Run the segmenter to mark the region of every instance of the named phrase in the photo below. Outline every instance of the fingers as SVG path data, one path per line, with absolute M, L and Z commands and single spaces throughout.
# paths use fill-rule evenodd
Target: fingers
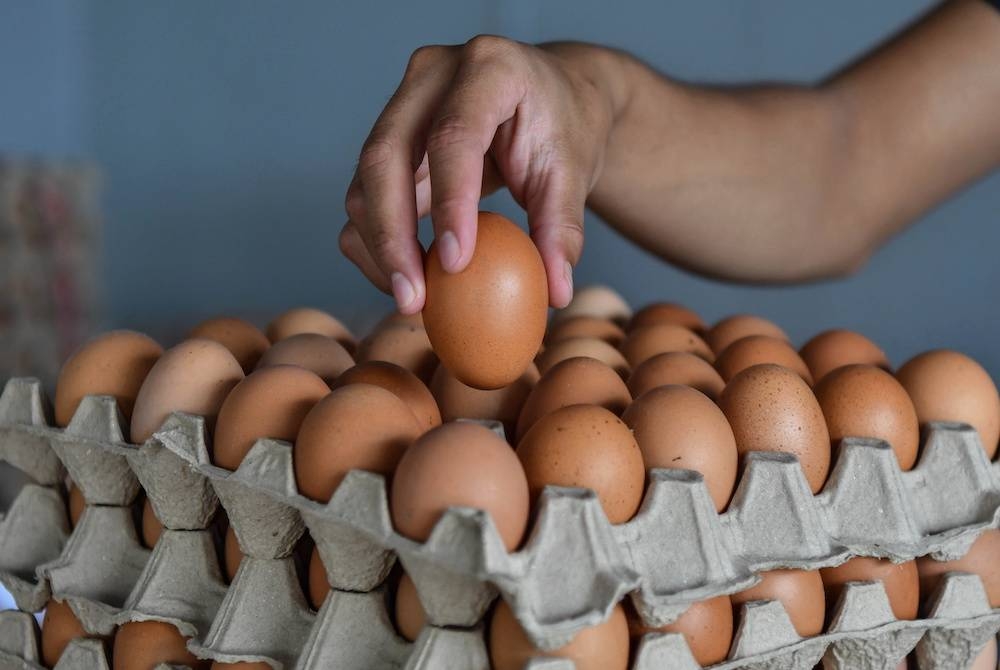
M 340 231 L 339 244 L 341 252 L 358 267 L 369 281 L 382 291 L 388 293 L 392 293 L 391 284 L 387 276 L 376 263 L 367 249 L 354 223 L 349 220 Z
M 550 303 L 555 308 L 565 307 L 571 300 L 573 293 L 573 268 L 579 260 L 583 249 L 583 222 L 585 203 L 588 190 L 587 181 L 582 175 L 577 175 L 557 165 L 550 164 L 537 189 L 533 189 L 527 198 L 526 205 L 532 237 L 542 257 L 546 270 Z

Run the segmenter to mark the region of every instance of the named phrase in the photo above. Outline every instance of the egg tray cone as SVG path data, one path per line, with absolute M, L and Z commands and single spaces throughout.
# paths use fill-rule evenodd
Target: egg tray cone
M 44 607 L 49 597 L 49 584 L 47 579 L 36 574 L 36 567 L 59 557 L 70 533 L 65 502 L 57 489 L 27 483 L 14 499 L 10 508 L 0 520 L 0 582 L 12 595 L 18 608 L 27 612 L 37 611 Z

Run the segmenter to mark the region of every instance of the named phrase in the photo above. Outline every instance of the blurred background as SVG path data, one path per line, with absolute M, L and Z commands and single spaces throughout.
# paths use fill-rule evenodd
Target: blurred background
M 343 221 L 343 195 L 369 127 L 398 82 L 410 52 L 424 43 L 461 43 L 479 33 L 495 33 L 530 42 L 566 38 L 623 47 L 675 77 L 716 82 L 815 81 L 860 54 L 923 12 L 932 3 L 910 0 L 805 3 L 789 0 L 600 2 L 596 0 L 426 0 L 420 3 L 239 1 L 140 3 L 122 0 L 18 1 L 0 3 L 0 299 L 0 378 L 18 372 L 46 376 L 82 335 L 96 328 L 127 327 L 145 331 L 169 345 L 201 318 L 228 312 L 264 323 L 273 313 L 301 304 L 323 307 L 360 329 L 392 306 L 338 253 L 337 236 Z M 789 288 L 736 287 L 689 276 L 636 249 L 590 216 L 586 249 L 576 283 L 608 283 L 636 305 L 661 298 L 695 307 L 709 322 L 732 312 L 755 312 L 778 321 L 799 344 L 816 332 L 835 325 L 860 330 L 882 345 L 896 365 L 920 350 L 944 345 L 964 350 L 1000 377 L 1000 316 L 995 297 L 1000 277 L 995 251 L 1000 245 L 1000 177 L 993 176 L 933 212 L 878 254 L 862 272 L 846 280 Z M 505 194 L 485 203 L 523 223 L 525 218 Z M 11 343 L 28 350 L 49 331 L 44 351 L 13 356 Z

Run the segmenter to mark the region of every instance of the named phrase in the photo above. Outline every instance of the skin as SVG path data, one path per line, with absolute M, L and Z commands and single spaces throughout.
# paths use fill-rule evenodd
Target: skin
M 565 306 L 572 296 L 572 269 L 583 251 L 583 210 L 588 206 L 621 234 L 672 263 L 704 275 L 734 281 L 779 284 L 840 276 L 856 271 L 878 247 L 922 213 L 1000 164 L 1000 69 L 1000 13 L 980 0 L 955 0 L 945 4 L 852 65 L 816 85 L 716 87 L 691 85 L 666 78 L 625 53 L 583 43 L 524 44 L 492 36 L 479 36 L 460 46 L 425 46 L 413 53 L 400 85 L 377 120 L 363 148 L 346 198 L 347 222 L 339 238 L 342 250 L 378 288 L 393 294 L 403 314 L 419 312 L 425 297 L 422 250 L 416 236 L 418 219 L 430 213 L 445 271 L 460 272 L 468 263 L 475 245 L 479 198 L 505 186 L 526 211 L 531 234 L 545 262 L 552 306 Z

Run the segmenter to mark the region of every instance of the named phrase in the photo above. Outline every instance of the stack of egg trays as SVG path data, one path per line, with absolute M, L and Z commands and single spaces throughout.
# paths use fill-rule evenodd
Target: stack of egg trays
M 260 439 L 234 473 L 210 464 L 202 419 L 177 413 L 142 447 L 107 444 L 125 449 L 159 516 L 169 503 L 205 519 L 219 497 L 247 557 L 207 628 L 209 606 L 201 604 L 202 615 L 171 616 L 135 607 L 144 580 L 138 581 L 120 617 L 168 619 L 196 638 L 189 645 L 197 655 L 223 661 L 262 660 L 277 668 L 489 668 L 481 621 L 498 591 L 508 602 L 530 638 L 543 650 L 562 646 L 581 628 L 601 622 L 626 594 L 649 626 L 671 622 L 695 601 L 748 588 L 762 571 L 781 567 L 811 569 L 839 564 L 855 555 L 903 561 L 927 554 L 944 561 L 963 555 L 979 533 L 1000 523 L 1000 466 L 989 462 L 974 430 L 961 424 L 934 424 L 924 437 L 920 463 L 910 472 L 900 472 L 889 444 L 867 439 L 845 439 L 823 492 L 813 497 L 793 455 L 760 452 L 747 455 L 743 474 L 727 512 L 717 515 L 700 474 L 681 470 L 653 470 L 640 512 L 628 523 L 612 527 L 590 490 L 549 487 L 542 495 L 530 538 L 522 550 L 508 555 L 488 514 L 458 507 L 446 512 L 423 545 L 395 533 L 390 520 L 384 478 L 364 471 L 350 472 L 328 504 L 317 503 L 297 493 L 289 443 Z M 799 639 L 780 603 L 749 603 L 744 608 L 728 660 L 716 668 L 811 668 L 821 659 L 828 668 L 892 668 L 915 647 L 923 669 L 965 667 L 1000 626 L 1000 610 L 991 610 L 978 577 L 957 573 L 944 580 L 924 621 L 894 621 L 880 583 L 858 583 L 846 588 L 827 633 Z M 384 582 L 397 557 L 414 580 L 430 623 L 413 645 L 397 637 L 386 613 Z M 333 589 L 316 616 L 307 608 L 289 557 L 305 525 L 315 541 Z M 652 633 L 643 640 L 635 664 L 636 670 L 697 667 L 680 635 Z M 180 569 L 176 581 L 203 601 L 207 594 L 188 569 Z M 572 667 L 567 661 L 539 658 L 530 667 L 559 669 Z M 172 572 L 168 561 L 151 561 L 144 573 Z M 92 397 L 81 404 L 80 414 L 108 401 Z M 25 392 L 24 383 L 14 379 L 3 396 Z M 157 474 L 140 466 L 159 461 L 171 464 Z

